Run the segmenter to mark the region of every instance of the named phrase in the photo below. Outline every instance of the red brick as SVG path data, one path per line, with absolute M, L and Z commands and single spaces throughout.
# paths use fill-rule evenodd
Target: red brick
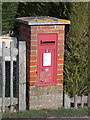
M 37 50 L 37 46 L 31 46 L 30 49 L 33 50 Z
M 36 77 L 30 77 L 30 83 L 32 81 L 36 82 Z
M 57 79 L 62 79 L 63 81 L 63 75 L 57 75 Z
M 59 65 L 58 64 L 57 69 L 63 69 L 63 65 Z
M 35 83 L 37 82 L 30 82 L 29 85 L 31 86 L 35 86 Z
M 38 26 L 31 26 L 31 28 L 32 30 L 36 30 Z
M 57 74 L 63 74 L 63 70 L 59 70 L 58 69 Z
M 59 33 L 59 31 L 57 30 L 52 29 L 52 32 L 55 33 Z
M 60 54 L 64 55 L 64 50 L 58 50 L 58 54 Z
M 38 44 L 37 41 L 31 41 L 31 45 L 37 45 Z
M 60 55 L 59 54 L 58 59 L 63 59 L 64 57 L 64 55 Z
M 30 66 L 32 66 L 37 65 L 37 62 L 30 62 Z
M 36 60 L 38 58 L 35 56 L 31 57 L 30 55 L 30 60 Z
M 65 27 L 65 25 L 56 25 L 56 28 L 59 28 L 61 30 L 62 28 L 62 31 Z
M 36 56 L 36 51 L 30 51 L 30 55 Z
M 44 30 L 33 30 L 32 29 L 31 34 L 35 34 L 38 33 L 36 34 L 44 32 Z
M 64 30 L 59 30 L 59 33 L 64 33 Z
M 36 34 L 32 34 L 31 36 L 31 40 L 38 40 L 37 39 L 37 35 Z M 31 42 L 32 42 L 33 41 L 31 41 Z
M 64 45 L 58 45 L 58 49 L 64 49 Z
M 58 40 L 58 44 L 64 44 L 64 40 Z
M 63 64 L 64 62 L 64 60 L 58 60 L 58 64 Z
M 47 25 L 49 26 L 41 26 L 41 29 L 53 29 L 55 27 L 51 26 Z
M 63 80 L 57 80 L 57 83 L 63 83 Z
M 61 39 L 64 39 L 64 34 L 60 34 L 57 36 Z
M 41 29 L 42 26 L 37 26 L 37 29 Z
M 53 31 L 50 29 L 46 30 L 44 30 L 44 32 L 49 33 L 51 33 Z
M 37 67 L 30 67 L 30 71 L 32 71 L 37 70 Z
M 37 77 L 37 73 L 35 72 L 30 72 L 29 76 L 30 74 L 30 77 Z

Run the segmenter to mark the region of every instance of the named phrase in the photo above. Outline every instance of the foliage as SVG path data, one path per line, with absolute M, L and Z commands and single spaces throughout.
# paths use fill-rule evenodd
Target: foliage
M 2 18 L 3 34 L 5 34 L 12 30 L 15 32 L 17 29 L 17 24 L 15 22 L 15 18 L 20 17 L 35 16 L 49 16 L 61 18 L 67 18 L 67 11 L 71 11 L 68 9 L 70 9 L 69 7 L 67 8 L 65 3 L 61 2 L 14 2 L 16 3 L 12 2 L 3 2 L 2 7 Z
M 24 3 L 20 3 L 19 6 L 17 17 L 19 17 L 23 16 L 21 17 L 26 16 L 47 16 L 58 17 L 63 18 L 67 17 L 66 11 L 67 13 L 67 11 L 65 3 L 61 2 L 63 3 L 59 2 L 61 3 L 57 2 L 22 2 Z
M 88 108 L 83 108 L 75 109 L 71 108 L 73 109 L 66 109 L 62 108 L 60 109 L 56 110 L 58 109 L 48 109 L 34 110 L 19 112 L 13 113 L 9 112 L 9 111 L 3 114 L 3 119 L 4 120 L 4 118 L 8 118 L 6 119 L 11 118 L 42 118 L 53 117 L 57 117 L 72 116 L 85 116 L 83 115 L 87 116 L 88 114 Z
M 18 2 L 2 2 L 2 34 L 6 34 L 7 33 L 11 30 L 13 29 L 16 15 L 18 7 Z
M 70 30 L 70 37 L 68 42 L 68 39 L 66 43 L 65 60 L 65 90 L 69 95 L 74 96 L 77 94 L 81 95 L 84 94 L 88 93 L 87 85 L 88 79 L 87 69 L 88 63 L 88 32 L 88 3 L 71 3 L 72 7 L 71 13 L 69 14 L 71 23 Z

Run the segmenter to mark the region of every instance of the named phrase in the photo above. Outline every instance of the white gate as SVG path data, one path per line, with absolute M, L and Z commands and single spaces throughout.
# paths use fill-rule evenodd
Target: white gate
M 0 107 L 2 112 L 5 112 L 5 108 L 8 107 L 10 107 L 10 109 L 13 113 L 14 109 L 15 104 L 16 105 L 18 106 L 18 110 L 21 111 L 25 110 L 26 108 L 26 47 L 25 42 L 19 42 L 18 44 L 18 48 L 16 47 L 17 45 L 15 41 L 16 38 L 6 37 L 8 38 L 0 38 L 1 42 L 0 40 L 0 46 L 1 44 L 0 49 L 0 91 L 1 89 L 0 96 Z M 15 67 L 16 72 L 15 70 L 16 73 L 14 73 L 14 66 L 16 63 L 16 69 Z M 8 94 L 6 97 L 7 91 L 7 86 L 8 88 Z M 8 75 L 9 73 L 8 77 L 9 76 L 7 79 L 7 73 Z M 8 68 L 8 72 L 7 70 Z

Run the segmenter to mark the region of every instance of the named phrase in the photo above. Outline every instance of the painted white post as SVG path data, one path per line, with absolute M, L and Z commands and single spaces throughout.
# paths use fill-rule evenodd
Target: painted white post
M 70 98 L 65 92 L 64 95 L 64 107 L 67 108 L 65 109 L 70 108 Z
M 4 114 L 5 110 L 5 42 L 2 42 L 2 111 Z
M 19 41 L 19 111 L 23 111 L 26 110 L 26 42 L 22 41 Z

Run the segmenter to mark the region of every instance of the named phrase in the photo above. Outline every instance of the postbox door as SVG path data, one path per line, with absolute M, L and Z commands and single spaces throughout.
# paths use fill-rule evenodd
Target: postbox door
M 55 79 L 55 74 L 56 74 L 55 70 L 56 72 L 55 61 L 55 50 L 53 49 L 49 49 L 45 48 L 47 49 L 41 49 L 39 52 L 39 64 L 38 62 L 39 66 L 39 83 L 37 84 L 44 85 L 49 85 L 53 83 Z
M 39 34 L 38 37 L 38 76 L 37 85 L 43 86 L 44 85 L 52 85 L 56 84 L 56 79 L 57 63 L 57 50 L 58 34 L 56 33 L 42 33 L 44 34 Z

